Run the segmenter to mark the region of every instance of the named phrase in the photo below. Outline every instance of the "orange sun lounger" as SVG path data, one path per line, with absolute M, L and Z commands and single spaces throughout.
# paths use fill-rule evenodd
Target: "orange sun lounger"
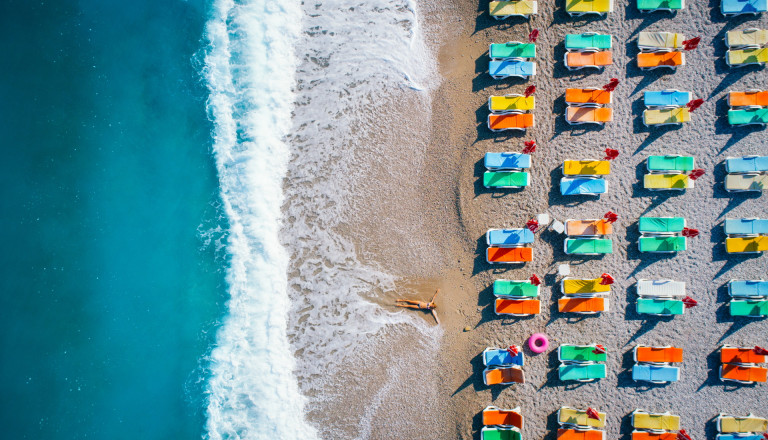
M 744 348 L 724 346 L 720 350 L 720 359 L 722 363 L 764 363 L 768 361 L 768 356 L 756 354 L 752 348 Z
M 581 297 L 576 297 L 572 298 L 563 298 L 558 300 L 558 307 L 560 312 L 567 313 L 576 313 L 589 314 L 608 311 L 608 299 L 600 297 L 591 297 L 587 298 Z
M 606 105 L 612 103 L 612 92 L 606 91 L 602 89 L 592 88 L 585 89 L 571 88 L 567 88 L 565 94 L 565 100 L 567 104 L 582 105 Z
M 489 368 L 483 371 L 484 384 L 488 385 L 507 384 L 514 383 L 525 383 L 524 374 L 522 369 L 514 367 L 504 367 L 502 368 Z
M 570 70 L 576 70 L 591 67 L 602 68 L 605 66 L 614 64 L 612 63 L 612 51 L 587 51 L 583 52 L 566 52 L 565 56 L 565 60 L 566 67 Z
M 525 315 L 530 315 L 539 314 L 541 310 L 540 300 L 530 299 L 509 299 L 497 298 L 495 302 L 495 310 L 496 314 Z
M 768 381 L 768 369 L 761 367 L 748 366 L 729 364 L 722 364 L 720 371 L 720 375 L 721 379 L 747 383 L 758 382 L 764 382 Z
M 558 429 L 557 434 L 557 440 L 604 440 L 605 436 L 605 431 L 597 430 L 587 430 L 565 429 Z
M 657 433 L 644 431 L 632 431 L 632 440 L 677 440 L 677 434 L 672 432 Z
M 609 235 L 613 233 L 612 224 L 602 219 L 596 220 L 567 220 L 565 227 L 566 234 L 570 236 L 601 235 Z
M 764 107 L 768 106 L 768 91 L 751 91 L 741 92 L 731 91 L 728 95 L 728 103 L 730 107 L 736 107 L 757 106 Z
M 598 108 L 588 107 L 573 107 L 569 106 L 566 110 L 566 119 L 569 124 L 583 124 L 590 123 L 603 124 L 612 121 L 612 109 L 605 107 Z
M 530 127 L 534 127 L 534 117 L 532 113 L 511 113 L 509 114 L 489 114 L 487 123 L 488 127 L 491 131 L 518 130 L 525 130 Z
M 638 56 L 638 67 L 644 70 L 648 70 L 662 67 L 666 67 L 674 69 L 678 66 L 684 65 L 685 61 L 684 52 L 675 51 L 673 52 L 661 52 L 639 53 Z
M 489 263 L 523 263 L 532 261 L 532 248 L 528 247 L 495 247 L 491 246 L 487 250 L 486 258 Z
M 523 429 L 523 417 L 519 412 L 519 408 L 511 410 L 501 409 L 493 406 L 489 406 L 483 410 L 482 417 L 483 425 L 487 426 L 494 425 L 499 425 L 514 426 L 520 429 Z
M 636 362 L 672 363 L 677 362 L 683 362 L 683 348 L 667 347 L 657 347 L 639 346 L 636 347 L 634 356 Z

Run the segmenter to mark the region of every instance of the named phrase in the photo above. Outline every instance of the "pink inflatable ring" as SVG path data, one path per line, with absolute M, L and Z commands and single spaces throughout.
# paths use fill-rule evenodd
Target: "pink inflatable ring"
M 528 343 L 530 350 L 536 353 L 542 353 L 547 350 L 549 344 L 548 339 L 545 334 L 539 333 L 534 333 L 529 339 Z

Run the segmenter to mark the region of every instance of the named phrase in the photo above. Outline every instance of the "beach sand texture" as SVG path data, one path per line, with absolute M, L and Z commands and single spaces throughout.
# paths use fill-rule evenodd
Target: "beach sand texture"
M 714 417 L 719 413 L 768 415 L 767 386 L 727 386 L 718 380 L 718 347 L 725 343 L 744 346 L 768 345 L 768 320 L 734 319 L 727 313 L 727 280 L 766 278 L 766 256 L 727 256 L 721 222 L 726 218 L 768 217 L 765 194 L 728 194 L 723 188 L 725 157 L 768 153 L 768 131 L 756 128 L 731 128 L 726 121 L 726 91 L 767 87 L 768 75 L 762 68 L 728 69 L 724 59 L 726 30 L 768 26 L 768 16 L 723 18 L 718 1 L 687 2 L 684 11 L 641 14 L 633 1 L 616 1 L 609 17 L 570 18 L 564 11 L 564 0 L 538 3 L 539 12 L 529 20 L 519 18 L 497 21 L 488 16 L 486 0 L 420 5 L 439 50 L 439 65 L 444 81 L 433 97 L 431 140 L 421 174 L 423 221 L 436 227 L 424 232 L 429 240 L 442 243 L 445 267 L 440 275 L 445 293 L 438 301 L 444 332 L 439 374 L 443 388 L 440 397 L 449 409 L 432 428 L 425 426 L 423 438 L 480 438 L 481 411 L 487 404 L 509 409 L 520 406 L 525 419 L 524 438 L 556 438 L 555 412 L 562 406 L 591 407 L 608 413 L 607 438 L 630 438 L 630 413 L 637 408 L 681 415 L 681 425 L 695 438 L 715 438 Z M 485 233 L 488 228 L 521 227 L 535 214 L 547 212 L 558 220 L 599 218 L 609 209 L 621 215 L 613 230 L 614 252 L 601 258 L 566 256 L 562 250 L 564 236 L 548 231 L 536 234 L 533 262 L 521 267 L 495 267 L 485 263 Z M 609 271 L 617 280 L 610 295 L 611 311 L 584 319 L 556 312 L 560 295 L 556 265 L 570 263 L 572 277 L 592 278 Z M 526 358 L 525 385 L 485 387 L 482 382 L 482 349 L 491 346 L 523 345 L 533 332 L 545 332 L 550 338 L 550 351 Z M 702 39 L 697 50 L 686 54 L 687 65 L 674 72 L 665 69 L 646 72 L 638 70 L 636 37 L 639 31 L 671 31 Z M 633 285 L 639 278 L 683 280 L 699 305 L 674 319 L 638 316 Z M 489 191 L 482 186 L 483 154 L 490 151 L 521 151 L 526 139 L 538 142 L 531 172 L 531 186 L 523 190 Z M 562 197 L 559 193 L 560 166 L 565 159 L 602 159 L 606 146 L 622 153 L 612 164 L 608 193 L 600 197 Z M 613 100 L 614 121 L 603 127 L 569 125 L 564 121 L 566 87 L 601 87 L 613 77 L 621 79 Z M 640 187 L 646 158 L 653 154 L 681 154 L 694 156 L 698 167 L 707 172 L 686 192 L 650 192 Z M 526 279 L 535 272 L 543 279 L 541 315 L 525 319 L 500 319 L 493 314 L 491 285 L 494 279 Z M 536 126 L 525 134 L 495 134 L 486 129 L 488 96 L 522 92 L 531 84 L 536 86 Z M 531 80 L 494 80 L 487 74 L 488 44 L 525 40 L 533 28 L 541 30 L 537 43 L 537 75 Z M 688 250 L 677 254 L 639 254 L 637 220 L 641 216 L 683 216 L 701 235 L 688 241 Z M 683 127 L 645 128 L 641 122 L 643 90 L 687 90 L 706 101 Z M 558 381 L 556 347 L 561 344 L 603 343 L 608 349 L 608 378 L 582 386 Z M 631 380 L 632 350 L 637 344 L 682 347 L 685 353 L 679 382 L 664 386 L 635 383 Z M 613 34 L 613 65 L 603 70 L 568 71 L 563 64 L 565 34 L 591 31 Z

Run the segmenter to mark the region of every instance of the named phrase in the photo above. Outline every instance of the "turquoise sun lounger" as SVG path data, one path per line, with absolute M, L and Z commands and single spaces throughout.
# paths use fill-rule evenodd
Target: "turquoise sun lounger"
M 756 317 L 768 317 L 768 300 L 732 300 L 729 304 L 729 308 L 731 316 Z
M 764 172 L 768 172 L 768 156 L 758 156 L 731 157 L 727 158 L 725 162 L 726 170 L 729 173 L 743 173 Z
M 639 230 L 641 234 L 662 234 L 662 235 L 678 233 L 682 232 L 686 225 L 686 220 L 682 217 L 640 217 L 638 224 Z
M 531 168 L 531 157 L 529 154 L 525 154 L 513 152 L 503 152 L 499 153 L 493 152 L 487 152 L 484 157 L 484 164 L 487 169 L 492 171 L 501 170 L 521 170 Z
M 639 242 L 639 248 L 640 252 L 661 253 L 672 253 L 686 250 L 686 237 L 680 236 L 656 236 L 652 237 L 640 237 Z
M 485 366 L 492 366 L 513 365 L 524 366 L 524 355 L 521 349 L 514 358 L 506 349 L 496 348 L 487 348 L 483 353 L 483 362 Z
M 561 362 L 580 362 L 584 363 L 599 362 L 605 362 L 607 359 L 607 353 L 594 353 L 595 345 L 571 345 L 565 344 L 558 347 L 558 360 Z
M 491 59 L 501 60 L 515 58 L 535 58 L 536 54 L 536 47 L 534 43 L 509 42 L 505 43 L 501 43 L 491 44 L 489 47 L 489 55 Z
M 669 90 L 657 91 L 644 91 L 644 103 L 646 107 L 684 107 L 691 99 L 691 92 L 685 92 L 673 89 L 667 89 Z
M 637 5 L 638 9 L 642 12 L 650 12 L 659 10 L 662 11 L 667 11 L 680 10 L 684 8 L 684 0 L 637 0 Z
M 561 195 L 597 195 L 606 193 L 607 189 L 607 183 L 605 179 L 601 178 L 569 178 L 565 177 L 561 179 L 560 186 Z
M 525 172 L 507 171 L 486 171 L 483 176 L 483 183 L 486 188 L 521 188 L 529 185 L 529 173 Z
M 738 126 L 755 124 L 756 125 L 764 125 L 768 124 L 768 108 L 760 108 L 758 109 L 748 109 L 728 110 L 728 121 L 730 125 Z
M 592 32 L 580 34 L 566 34 L 565 39 L 565 47 L 567 51 L 579 51 L 587 49 L 610 50 L 612 45 L 612 36 L 609 34 L 600 34 Z
M 524 297 L 535 298 L 539 296 L 540 286 L 533 285 L 529 280 L 495 280 L 493 284 L 493 295 L 499 297 Z
M 768 219 L 726 219 L 724 222 L 724 230 L 726 235 L 764 235 L 768 234 Z
M 745 14 L 756 14 L 768 11 L 768 0 L 721 0 L 721 12 L 726 16 Z
M 738 298 L 759 297 L 763 297 L 768 298 L 768 281 L 762 280 L 730 280 L 728 283 L 728 291 L 730 296 Z
M 484 426 L 481 431 L 481 440 L 522 440 L 521 432 L 515 428 L 511 427 L 502 427 L 500 426 L 492 427 Z
M 680 375 L 680 371 L 678 367 L 649 365 L 645 364 L 636 364 L 632 370 L 632 379 L 635 381 L 643 381 L 655 383 L 666 383 L 679 381 Z
M 533 243 L 534 239 L 534 235 L 532 231 L 526 228 L 516 228 L 514 229 L 492 229 L 487 231 L 486 236 L 486 241 L 488 246 L 497 246 L 501 247 L 510 246 L 518 246 Z
M 595 255 L 612 254 L 612 239 L 587 238 L 565 238 L 564 249 L 565 253 L 571 255 Z
M 607 377 L 607 369 L 605 364 L 560 364 L 558 371 L 560 380 L 565 381 L 573 381 L 588 382 Z
M 489 74 L 495 79 L 501 79 L 509 77 L 515 77 L 526 78 L 535 75 L 536 71 L 536 65 L 534 62 L 515 60 L 504 60 L 500 61 L 496 60 L 489 61 Z
M 675 315 L 682 315 L 684 312 L 684 303 L 680 300 L 649 298 L 638 298 L 636 310 L 640 314 L 648 314 L 664 316 Z
M 695 161 L 693 157 L 676 155 L 665 155 L 663 156 L 649 156 L 646 163 L 647 168 L 650 173 L 659 172 L 668 173 L 676 171 L 681 173 L 685 173 L 689 172 L 695 168 Z

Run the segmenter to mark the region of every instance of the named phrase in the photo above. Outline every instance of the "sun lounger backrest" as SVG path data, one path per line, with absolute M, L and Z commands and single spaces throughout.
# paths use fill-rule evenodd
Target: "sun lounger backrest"
M 634 429 L 660 430 L 677 431 L 680 429 L 680 417 L 675 415 L 669 414 L 636 413 L 633 414 L 632 421 Z
M 580 410 L 573 408 L 562 407 L 558 412 L 559 416 L 558 422 L 561 424 L 566 424 L 582 426 L 588 426 L 592 428 L 605 428 L 606 413 L 602 412 L 598 412 L 598 420 L 588 417 L 586 410 Z
M 514 426 L 520 429 L 523 427 L 523 418 L 520 413 L 512 410 L 493 409 L 489 410 L 487 409 L 483 411 L 483 425 L 503 425 Z
M 636 360 L 639 362 L 673 363 L 683 362 L 683 348 L 665 347 L 637 347 L 636 354 Z
M 726 171 L 730 173 L 762 172 L 768 172 L 768 156 L 752 156 L 746 157 L 727 158 L 725 162 L 726 164 Z
M 685 226 L 686 223 L 684 217 L 640 217 L 638 224 L 639 229 L 641 233 L 670 233 L 681 232 Z
M 734 297 L 768 297 L 768 281 L 762 280 L 731 280 L 728 284 L 730 295 Z
M 768 250 L 768 236 L 759 236 L 757 237 L 732 237 L 726 238 L 726 252 L 731 253 L 758 252 L 763 252 Z

